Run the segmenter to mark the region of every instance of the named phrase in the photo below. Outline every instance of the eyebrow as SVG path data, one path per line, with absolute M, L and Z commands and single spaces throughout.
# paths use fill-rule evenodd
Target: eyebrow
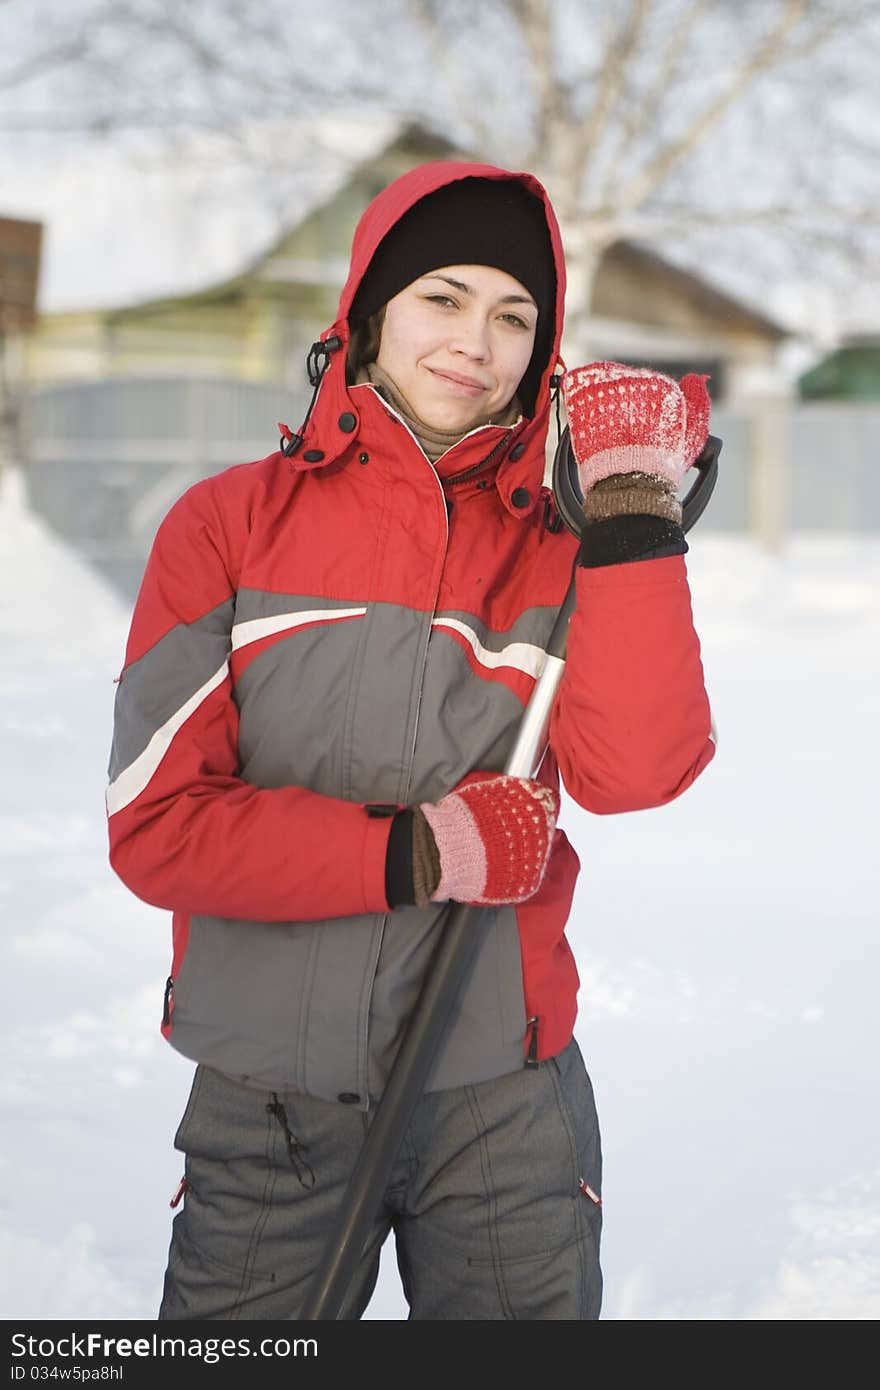
M 424 275 L 422 279 L 437 279 L 451 286 L 468 295 L 475 294 L 473 288 L 464 283 L 446 276 L 436 275 Z M 502 303 L 513 303 L 530 305 L 537 310 L 538 306 L 531 296 L 512 294 L 501 297 L 497 302 Z

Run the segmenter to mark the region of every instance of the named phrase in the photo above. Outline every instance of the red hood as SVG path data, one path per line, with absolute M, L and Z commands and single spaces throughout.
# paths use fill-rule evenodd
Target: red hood
M 400 177 L 380 192 L 365 210 L 354 233 L 349 275 L 340 297 L 337 320 L 321 336 L 322 340 L 340 339 L 334 350 L 344 360 L 350 335 L 348 313 L 357 288 L 382 238 L 417 201 L 445 185 L 469 177 L 518 180 L 543 203 L 554 258 L 557 284 L 553 346 L 541 375 L 533 417 L 525 419 L 509 434 L 506 452 L 497 466 L 496 485 L 507 508 L 515 515 L 526 516 L 537 506 L 545 467 L 545 443 L 550 410 L 550 378 L 557 364 L 562 333 L 566 275 L 559 227 L 546 191 L 534 176 L 476 163 L 445 161 L 421 165 Z M 297 472 L 326 467 L 358 439 L 360 403 L 351 398 L 343 371 L 330 371 L 321 384 L 320 396 L 304 430 L 306 448 L 298 448 L 291 458 L 291 467 Z M 472 459 L 458 454 L 457 465 L 477 461 L 485 449 L 485 435 L 473 434 Z M 505 432 L 497 426 L 498 441 Z
M 565 269 L 560 230 L 547 193 L 538 180 L 529 173 L 515 173 L 489 165 L 450 161 L 440 161 L 419 166 L 398 178 L 379 193 L 364 211 L 354 233 L 349 273 L 340 297 L 337 322 L 329 332 L 338 333 L 348 342 L 348 313 L 358 287 L 381 241 L 400 218 L 420 199 L 446 185 L 465 178 L 516 179 L 543 203 L 554 257 L 557 287 L 554 340 L 550 359 L 545 365 L 536 399 L 535 418 L 539 418 L 549 404 L 549 377 L 556 362 L 562 334 L 565 288 Z

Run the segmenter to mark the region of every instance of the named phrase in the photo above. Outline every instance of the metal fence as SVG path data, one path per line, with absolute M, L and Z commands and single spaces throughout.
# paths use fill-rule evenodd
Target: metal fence
M 287 388 L 223 380 L 112 379 L 105 381 L 41 389 L 25 399 L 21 432 L 27 461 L 31 506 L 130 597 L 136 593 L 155 531 L 170 506 L 193 482 L 233 465 L 264 457 L 278 447 L 277 420 L 297 428 L 305 399 L 295 399 Z
M 28 462 L 31 505 L 64 537 L 131 597 L 136 591 L 155 530 L 172 503 L 192 482 L 232 465 L 265 456 L 278 446 L 277 420 L 297 426 L 306 406 L 306 387 L 295 397 L 287 388 L 223 380 L 110 379 L 98 382 L 45 388 L 31 394 L 24 403 L 22 435 Z M 724 440 L 718 486 L 700 529 L 755 533 L 772 545 L 793 531 L 880 531 L 880 474 L 875 459 L 880 423 L 880 404 L 787 402 L 757 402 L 748 409 L 713 408 L 712 430 Z

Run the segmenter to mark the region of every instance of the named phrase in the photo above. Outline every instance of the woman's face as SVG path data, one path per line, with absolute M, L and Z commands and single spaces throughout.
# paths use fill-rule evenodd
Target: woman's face
M 466 431 L 498 414 L 511 400 L 531 359 L 538 316 L 537 304 L 521 283 L 503 270 L 479 265 L 456 265 L 431 271 L 408 286 L 386 304 L 377 363 L 392 379 L 413 410 L 429 427 L 444 431 Z

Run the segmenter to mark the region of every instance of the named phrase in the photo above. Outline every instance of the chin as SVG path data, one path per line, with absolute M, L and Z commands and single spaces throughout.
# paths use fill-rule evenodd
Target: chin
M 446 432 L 458 431 L 465 433 L 487 417 L 485 411 L 466 407 L 461 403 L 444 401 L 440 403 L 436 401 L 426 402 L 423 409 L 417 412 L 427 425 L 435 429 Z
M 475 416 L 471 414 L 466 416 L 443 412 L 435 412 L 422 417 L 430 427 L 443 432 L 459 432 L 463 434 L 474 428 L 482 416 Z

